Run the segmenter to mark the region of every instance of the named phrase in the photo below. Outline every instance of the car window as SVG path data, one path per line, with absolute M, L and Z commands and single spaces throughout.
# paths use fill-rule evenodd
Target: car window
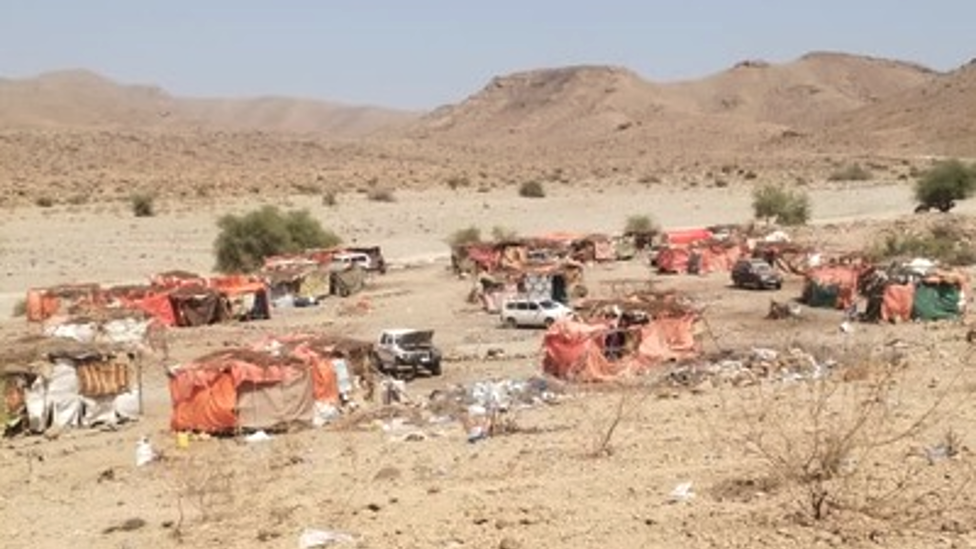
M 389 335 L 387 334 L 383 334 L 381 337 L 381 344 L 385 344 L 384 345 L 389 343 Z
M 529 308 L 527 303 L 523 302 L 519 302 L 517 306 L 517 309 L 523 311 L 528 309 Z
M 533 311 L 537 311 L 540 309 L 539 304 L 535 303 L 529 303 L 528 305 L 528 309 Z
M 508 302 L 510 303 L 506 303 L 505 308 L 508 310 L 516 310 L 518 305 L 519 304 Z
M 549 310 L 551 309 L 555 309 L 557 306 L 553 301 L 545 300 L 544 301 L 540 301 L 538 304 L 541 308 Z

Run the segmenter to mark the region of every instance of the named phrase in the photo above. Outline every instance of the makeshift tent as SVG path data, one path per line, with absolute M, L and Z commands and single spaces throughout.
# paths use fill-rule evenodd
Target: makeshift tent
M 687 229 L 666 231 L 664 234 L 664 244 L 668 246 L 684 246 L 703 241 L 709 240 L 713 238 L 713 233 L 707 229 L 703 228 L 697 228 L 695 229 Z
M 26 301 L 26 317 L 29 322 L 41 322 L 59 314 L 74 314 L 96 308 L 101 302 L 101 296 L 100 287 L 96 284 L 77 284 L 75 285 L 63 285 L 46 288 L 36 288 L 28 290 Z
M 807 274 L 801 298 L 803 302 L 812 307 L 847 309 L 853 304 L 856 297 L 858 285 L 859 270 L 855 266 L 841 265 L 819 267 L 811 270 Z
M 220 293 L 213 289 L 197 285 L 189 285 L 177 288 L 168 294 L 175 320 L 174 326 L 187 327 L 202 326 L 217 323 L 230 316 L 225 307 L 225 304 Z
M 343 268 L 334 270 L 330 273 L 329 284 L 329 294 L 347 297 L 363 290 L 367 277 L 366 271 L 356 263 Z
M 241 429 L 272 429 L 294 424 L 319 424 L 327 420 L 353 388 L 352 359 L 366 360 L 362 350 L 369 345 L 365 343 L 358 345 L 311 336 L 266 340 L 254 347 L 223 350 L 200 358 L 171 371 L 169 387 L 172 401 L 171 428 L 178 431 L 188 430 L 215 433 L 230 432 Z
M 957 318 L 962 311 L 961 304 L 961 290 L 958 285 L 942 282 L 931 283 L 922 281 L 915 289 L 912 305 L 912 317 L 921 320 L 944 320 Z
M 692 358 L 698 355 L 699 349 L 694 333 L 695 315 L 688 314 L 680 317 L 663 317 L 654 319 L 646 324 L 632 326 L 620 331 L 602 323 L 591 324 L 569 321 L 560 321 L 550 327 L 544 338 L 544 346 L 543 371 L 557 378 L 580 382 L 592 382 L 607 381 L 630 375 L 639 374 L 662 362 Z M 619 348 L 611 348 L 619 341 L 623 341 Z
M 25 338 L 10 345 L 0 362 L 4 382 L 6 430 L 40 433 L 52 428 L 89 427 L 99 425 L 114 425 L 122 421 L 135 419 L 141 414 L 139 360 L 144 348 L 149 322 L 135 319 L 118 319 L 103 323 L 75 320 L 47 328 L 50 336 Z
M 267 286 L 263 280 L 257 278 L 244 276 L 222 276 L 209 279 L 209 287 L 217 291 L 224 301 L 224 307 L 228 318 L 238 320 L 270 319 L 270 304 Z
M 914 300 L 915 298 L 915 285 L 910 283 L 908 284 L 889 284 L 884 289 L 880 313 L 880 319 L 887 322 L 891 322 L 906 321 L 912 318 Z

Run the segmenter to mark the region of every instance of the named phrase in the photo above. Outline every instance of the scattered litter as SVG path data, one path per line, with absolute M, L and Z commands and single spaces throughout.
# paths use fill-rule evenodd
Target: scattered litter
M 244 437 L 244 441 L 250 443 L 270 441 L 272 437 L 262 430 L 259 430 Z
M 142 437 L 136 445 L 135 456 L 136 467 L 141 467 L 147 465 L 156 459 L 156 454 L 152 446 L 147 437 Z
M 692 499 L 695 495 L 692 489 L 692 482 L 689 481 L 678 484 L 672 491 L 670 494 L 670 500 L 673 502 L 683 502 Z
M 299 539 L 299 549 L 310 549 L 327 546 L 334 543 L 350 543 L 355 541 L 354 537 L 348 534 L 337 532 L 312 529 L 305 529 L 302 533 Z
M 851 323 L 845 320 L 845 321 L 840 324 L 840 331 L 844 333 L 851 333 L 853 330 Z

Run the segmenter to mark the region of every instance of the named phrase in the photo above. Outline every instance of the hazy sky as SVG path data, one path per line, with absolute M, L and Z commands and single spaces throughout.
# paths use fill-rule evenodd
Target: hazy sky
M 703 76 L 750 57 L 784 62 L 812 50 L 837 50 L 916 61 L 941 70 L 951 69 L 976 56 L 976 1 L 970 0 L 660 0 L 261 0 L 4 0 L 0 10 L 0 76 L 21 77 L 56 69 L 86 68 L 128 83 L 152 83 L 180 95 L 291 95 L 410 108 L 428 108 L 458 100 L 482 87 L 493 75 L 537 67 L 588 63 L 624 65 L 655 81 Z

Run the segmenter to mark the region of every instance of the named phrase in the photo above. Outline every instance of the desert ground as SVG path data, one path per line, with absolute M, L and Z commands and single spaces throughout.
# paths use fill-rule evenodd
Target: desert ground
M 585 275 L 595 295 L 608 295 L 613 281 L 638 279 L 686 292 L 706 307 L 709 331 L 701 341 L 708 357 L 748 354 L 752 348 L 803 349 L 822 361 L 837 360 L 837 373 L 829 382 L 767 378 L 755 383 L 733 383 L 716 374 L 678 376 L 668 365 L 631 384 L 607 386 L 556 386 L 557 400 L 512 412 L 512 432 L 470 444 L 460 422 L 406 424 L 375 403 L 329 427 L 273 435 L 267 442 L 247 443 L 239 439 L 194 440 L 187 450 L 178 449 L 168 426 L 169 399 L 164 367 L 224 346 L 251 341 L 265 334 L 309 329 L 370 339 L 387 326 L 421 326 L 435 329 L 437 342 L 451 358 L 440 378 L 419 378 L 407 384 L 410 397 L 422 403 L 432 391 L 489 380 L 522 380 L 539 375 L 540 330 L 501 330 L 497 319 L 464 300 L 472 284 L 449 273 L 445 237 L 458 228 L 503 226 L 527 235 L 556 230 L 615 231 L 629 214 L 649 213 L 667 227 L 743 221 L 750 217 L 748 187 L 665 189 L 636 184 L 590 189 L 552 187 L 546 199 L 521 199 L 513 189 L 402 191 L 393 203 L 372 203 L 356 192 L 340 195 L 337 206 L 323 207 L 318 196 L 291 196 L 269 201 L 287 207 L 304 207 L 349 240 L 381 244 L 395 267 L 359 297 L 370 305 L 364 314 L 349 314 L 347 300 L 335 299 L 315 308 L 278 311 L 272 320 L 168 332 L 170 357 L 151 359 L 145 374 L 145 418 L 114 431 L 73 431 L 54 436 L 7 439 L 0 450 L 4 547 L 60 548 L 68 538 L 78 547 L 294 547 L 305 528 L 348 533 L 359 547 L 813 547 L 818 546 L 973 547 L 972 437 L 974 378 L 964 327 L 957 324 L 856 325 L 850 333 L 840 331 L 841 313 L 807 309 L 799 322 L 764 320 L 769 299 L 796 298 L 801 282 L 793 278 L 777 293 L 732 290 L 724 273 L 700 277 L 655 275 L 642 260 L 593 266 Z M 132 219 L 125 203 L 10 209 L 3 226 L 5 310 L 31 286 L 84 281 L 133 282 L 164 269 L 210 270 L 216 217 L 263 203 L 248 199 L 193 203 L 161 201 L 156 217 Z M 910 189 L 903 181 L 813 186 L 814 223 L 802 236 L 831 249 L 856 249 L 870 239 L 871 231 L 911 210 Z M 856 447 L 865 472 L 830 490 L 847 507 L 832 509 L 822 521 L 810 518 L 810 483 L 782 475 L 791 454 L 782 444 L 785 439 L 803 447 L 816 429 L 835 424 L 838 436 L 861 419 L 895 440 Z M 147 435 L 165 459 L 140 468 L 134 465 L 135 442 Z M 7 319 L 1 325 L 7 338 L 31 331 L 23 319 Z M 925 451 L 951 439 L 953 457 L 929 461 Z M 673 489 L 690 482 L 692 497 L 674 498 Z M 870 398 L 881 399 L 883 415 L 864 409 Z M 482 359 L 489 347 L 505 349 L 502 359 Z M 776 440 L 757 446 L 757 433 Z
M 727 274 L 661 276 L 642 259 L 588 266 L 585 283 L 594 296 L 610 296 L 625 280 L 686 293 L 704 310 L 701 360 L 660 366 L 644 376 L 608 384 L 570 385 L 539 377 L 542 331 L 500 329 L 498 319 L 465 300 L 474 284 L 450 273 L 446 240 L 455 231 L 475 225 L 488 237 L 495 227 L 527 236 L 558 231 L 619 233 L 629 215 L 650 215 L 665 229 L 751 221 L 751 191 L 768 182 L 810 194 L 812 223 L 791 231 L 796 240 L 830 252 L 865 251 L 883 231 L 907 231 L 948 218 L 972 230 L 973 201 L 962 201 L 951 214 L 913 215 L 912 183 L 938 158 L 976 159 L 976 63 L 943 73 L 910 63 L 834 52 L 813 52 L 783 64 L 747 59 L 723 71 L 683 82 L 655 82 L 623 67 L 581 66 L 546 68 L 499 76 L 454 103 L 420 113 L 283 98 L 183 98 L 151 85 L 119 83 L 82 69 L 0 81 L 0 342 L 40 330 L 11 315 L 28 288 L 78 282 L 139 283 L 166 269 L 210 272 L 218 218 L 267 204 L 306 210 L 349 243 L 381 245 L 393 268 L 372 280 L 364 293 L 311 308 L 276 310 L 271 320 L 167 331 L 168 352 L 146 358 L 143 419 L 112 430 L 79 430 L 3 439 L 0 445 L 0 545 L 6 548 L 295 547 L 305 529 L 347 534 L 336 546 L 389 548 L 734 547 L 976 547 L 975 387 L 968 317 L 955 322 L 844 325 L 840 311 L 803 309 L 799 320 L 766 320 L 770 301 L 798 298 L 803 281 L 790 276 L 781 290 L 767 293 L 731 289 Z M 271 434 L 269 441 L 200 437 L 180 449 L 170 428 L 166 368 L 223 347 L 246 344 L 269 334 L 314 331 L 373 340 L 384 327 L 429 327 L 448 358 L 441 377 L 420 377 L 406 384 L 412 404 L 389 406 L 370 401 L 326 427 Z M 506 413 L 503 432 L 471 443 L 461 422 L 437 414 L 429 396 L 484 382 L 532 379 L 546 387 L 545 398 Z M 163 456 L 145 467 L 135 466 L 135 442 L 145 435 Z M 156 215 L 135 218 L 128 200 L 137 194 L 152 198 Z M 545 198 L 522 198 L 516 189 L 530 180 L 544 184 Z M 392 202 L 368 199 L 377 189 L 394 195 Z

